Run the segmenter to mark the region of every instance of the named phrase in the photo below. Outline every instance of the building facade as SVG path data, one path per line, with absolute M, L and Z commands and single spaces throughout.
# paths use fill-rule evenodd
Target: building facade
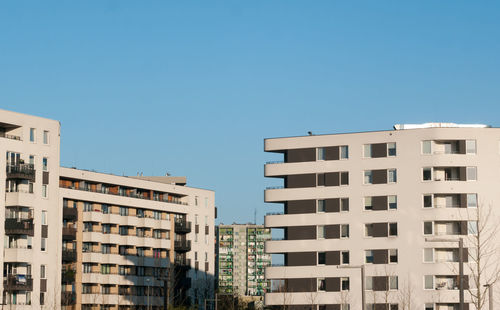
M 265 216 L 266 228 L 283 229 L 283 240 L 266 241 L 266 253 L 283 255 L 284 267 L 273 266 L 266 269 L 266 278 L 273 282 L 273 291 L 266 294 L 265 305 L 290 305 L 289 309 L 361 309 L 361 291 L 365 293 L 365 309 L 417 309 L 428 310 L 459 309 L 459 257 L 465 261 L 463 284 L 464 289 L 465 309 L 474 309 L 480 300 L 487 306 L 487 284 L 500 274 L 500 241 L 496 226 L 499 222 L 500 180 L 500 129 L 485 126 L 432 123 L 421 125 L 396 125 L 395 130 L 385 131 L 265 139 L 265 151 L 283 154 L 283 161 L 265 164 L 265 177 L 283 179 L 283 187 L 271 187 L 265 190 L 265 202 L 283 205 L 283 214 Z M 365 269 L 365 288 L 361 287 L 360 266 Z M 465 249 L 460 253 L 457 247 L 461 238 Z M 498 284 L 494 289 L 497 297 L 500 289 Z M 477 271 L 479 266 L 481 279 L 479 284 Z
M 0 164 L 5 168 L 0 171 L 0 179 L 2 183 L 0 190 L 2 213 L 3 218 L 0 222 L 0 234 L 4 240 L 4 245 L 1 249 L 0 261 L 3 267 L 3 281 L 0 281 L 0 288 L 2 292 L 2 304 L 11 309 L 39 309 L 43 307 L 58 307 L 60 299 L 61 240 L 60 236 L 62 211 L 58 206 L 59 198 L 58 192 L 59 168 L 59 133 L 60 125 L 57 121 L 0 110 L 0 152 L 7 155 L 0 157 Z
M 68 309 L 163 309 L 165 304 L 186 305 L 203 305 L 204 299 L 213 296 L 214 253 L 214 192 L 185 186 L 185 178 L 165 177 L 125 177 L 67 168 L 60 168 L 60 191 L 63 213 L 62 241 L 63 255 L 63 305 Z
M 268 289 L 269 285 L 264 276 L 265 267 L 269 266 L 271 262 L 271 257 L 264 252 L 264 247 L 265 241 L 271 239 L 271 234 L 270 229 L 266 228 L 262 225 L 242 224 L 235 224 L 231 225 L 219 225 L 217 228 L 217 265 L 218 293 L 223 294 L 242 296 L 263 296 Z

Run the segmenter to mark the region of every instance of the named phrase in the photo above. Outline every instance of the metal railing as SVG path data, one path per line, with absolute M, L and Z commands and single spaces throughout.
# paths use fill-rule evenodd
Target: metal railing
M 0 137 L 9 139 L 13 140 L 22 141 L 20 136 L 13 135 L 4 133 L 0 133 Z
M 282 164 L 286 162 L 282 160 L 276 160 L 274 161 L 267 161 L 266 164 Z
M 269 186 L 265 188 L 267 189 L 266 190 L 280 189 L 284 189 L 286 187 L 282 186 Z
M 11 178 L 26 179 L 33 181 L 35 180 L 35 172 L 34 165 L 32 164 L 7 164 L 6 168 L 7 178 Z

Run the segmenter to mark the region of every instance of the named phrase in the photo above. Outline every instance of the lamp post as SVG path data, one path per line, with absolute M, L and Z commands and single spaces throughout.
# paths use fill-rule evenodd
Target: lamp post
M 493 289 L 492 284 L 485 284 L 484 287 L 486 287 L 488 290 L 488 296 L 489 306 L 489 310 L 493 310 Z
M 148 278 L 146 279 L 147 285 L 147 309 L 149 310 L 150 308 L 150 279 Z
M 464 310 L 464 276 L 464 268 L 463 263 L 464 265 L 463 248 L 463 238 L 454 239 L 440 238 L 425 238 L 426 243 L 427 242 L 458 242 L 459 246 L 459 310 Z
M 366 310 L 365 297 L 365 265 L 355 265 L 353 266 L 337 266 L 338 269 L 360 269 L 361 273 L 361 297 L 362 309 L 360 310 Z

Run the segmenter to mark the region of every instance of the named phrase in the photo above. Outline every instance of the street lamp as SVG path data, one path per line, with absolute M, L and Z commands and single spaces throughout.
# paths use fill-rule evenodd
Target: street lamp
M 486 287 L 488 290 L 488 296 L 489 306 L 489 310 L 493 310 L 493 289 L 492 284 L 485 284 L 484 287 Z
M 464 282 L 463 284 L 464 277 L 464 273 L 463 266 L 464 262 L 463 251 L 463 238 L 454 239 L 442 238 L 425 238 L 426 243 L 427 242 L 458 242 L 459 246 L 459 310 L 464 310 Z
M 150 279 L 148 278 L 146 279 L 147 285 L 147 309 L 149 310 L 150 308 Z
M 337 266 L 338 269 L 360 269 L 361 273 L 361 294 L 362 310 L 366 310 L 365 299 L 365 265 L 356 265 L 352 266 Z

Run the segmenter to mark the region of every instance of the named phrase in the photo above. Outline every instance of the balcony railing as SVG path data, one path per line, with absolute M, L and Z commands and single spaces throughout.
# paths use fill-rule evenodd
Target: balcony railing
M 70 220 L 75 220 L 77 219 L 78 211 L 76 208 L 63 207 L 63 219 Z
M 30 275 L 9 275 L 6 277 L 4 277 L 4 290 L 9 291 L 32 291 L 33 289 L 33 283 L 32 279 Z
M 0 137 L 14 140 L 21 141 L 21 137 L 19 136 L 8 134 L 4 133 L 6 132 L 1 131 L 0 133 Z
M 191 266 L 191 260 L 189 259 L 175 259 L 175 265 L 176 267 L 185 268 L 190 268 Z
M 174 247 L 175 251 L 186 252 L 191 250 L 191 240 L 176 240 L 174 243 Z
M 63 227 L 62 231 L 63 239 L 66 240 L 75 240 L 76 238 L 76 229 L 71 227 Z
M 30 180 L 31 182 L 35 182 L 35 172 L 34 165 L 32 164 L 17 164 L 13 165 L 9 163 L 6 167 L 7 178 L 10 179 L 19 179 Z
M 34 236 L 34 227 L 33 220 L 31 219 L 25 219 L 7 218 L 5 221 L 5 234 L 10 235 L 25 235 Z
M 191 231 L 191 222 L 187 221 L 176 221 L 175 224 L 175 232 L 184 234 L 192 232 Z
M 265 188 L 267 189 L 266 190 L 280 189 L 284 189 L 286 187 L 282 186 L 269 186 Z
M 64 306 L 70 305 L 74 305 L 76 302 L 76 293 L 74 292 L 62 292 L 61 297 L 61 304 Z
M 65 262 L 74 262 L 76 261 L 76 257 L 77 255 L 75 250 L 63 250 L 62 253 L 62 260 Z

